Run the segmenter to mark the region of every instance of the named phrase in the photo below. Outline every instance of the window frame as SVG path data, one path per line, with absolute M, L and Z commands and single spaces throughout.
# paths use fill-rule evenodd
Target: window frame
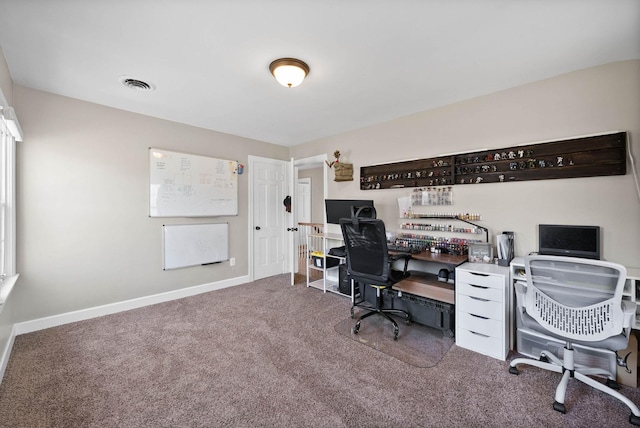
M 4 107 L 0 111 L 0 237 L 0 312 L 14 285 L 18 276 L 16 269 L 16 201 L 15 193 L 16 175 L 16 136 L 12 134 L 8 122 L 15 119 L 14 115 L 7 118 L 6 111 L 11 109 Z M 23 139 L 20 134 L 19 140 Z

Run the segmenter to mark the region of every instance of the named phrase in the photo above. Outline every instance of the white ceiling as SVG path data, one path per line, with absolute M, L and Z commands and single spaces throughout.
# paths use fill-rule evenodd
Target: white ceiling
M 191 0 L 0 0 L 0 42 L 14 83 L 91 102 L 218 131 L 287 146 L 299 144 L 575 70 L 619 60 L 640 59 L 640 0 Z M 267 69 L 273 59 L 293 56 L 308 62 L 312 71 L 300 87 L 290 89 L 278 85 Z M 124 75 L 152 83 L 156 90 L 147 92 L 126 88 L 118 79 Z

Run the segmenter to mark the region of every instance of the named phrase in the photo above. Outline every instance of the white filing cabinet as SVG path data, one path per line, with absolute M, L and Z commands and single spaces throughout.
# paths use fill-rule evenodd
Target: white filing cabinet
M 509 350 L 509 300 L 508 296 L 509 268 L 492 264 L 472 263 L 466 263 L 456 268 L 455 303 L 455 315 L 456 345 L 505 361 Z

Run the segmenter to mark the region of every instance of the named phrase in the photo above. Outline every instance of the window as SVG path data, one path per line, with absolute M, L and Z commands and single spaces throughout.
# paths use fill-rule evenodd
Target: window
M 17 276 L 16 272 L 15 205 L 15 149 L 16 139 L 21 140 L 21 133 L 12 108 L 2 108 L 0 118 L 0 309 L 13 285 Z

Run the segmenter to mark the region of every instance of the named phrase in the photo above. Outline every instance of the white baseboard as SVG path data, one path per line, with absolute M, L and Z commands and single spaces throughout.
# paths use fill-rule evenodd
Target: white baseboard
M 70 323 L 89 319 L 142 307 L 174 300 L 249 282 L 249 276 L 247 275 L 217 282 L 205 284 L 158 294 L 100 306 L 33 320 L 18 323 L 14 325 L 13 332 L 15 336 Z M 0 370 L 6 363 L 4 360 L 5 355 L 2 355 L 3 359 L 0 363 Z M 5 350 L 7 360 L 11 348 L 8 346 L 8 352 Z M 13 336 L 11 339 L 11 346 L 13 343 Z

